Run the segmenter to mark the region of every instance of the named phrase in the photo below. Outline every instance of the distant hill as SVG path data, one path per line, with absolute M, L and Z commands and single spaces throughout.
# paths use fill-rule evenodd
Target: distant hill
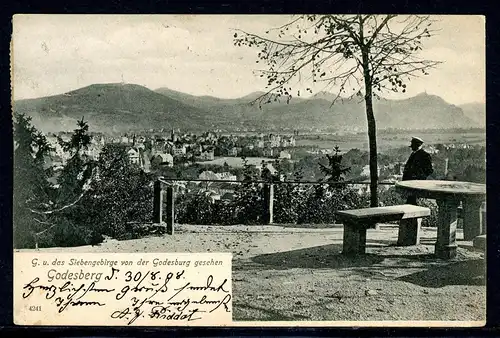
M 35 123 L 42 124 L 41 129 L 48 130 L 57 128 L 60 121 L 66 121 L 64 128 L 74 120 L 84 117 L 89 123 L 92 130 L 109 131 L 120 131 L 133 129 L 164 128 L 176 127 L 181 128 L 187 128 L 199 121 L 203 124 L 210 122 L 210 115 L 204 111 L 175 99 L 157 93 L 145 87 L 133 84 L 95 84 L 60 95 L 40 98 L 15 101 L 13 105 L 16 112 L 23 112 L 33 116 Z
M 263 121 L 268 125 L 291 127 L 295 126 L 310 127 L 317 127 L 332 126 L 340 129 L 355 127 L 365 129 L 367 124 L 364 103 L 360 98 L 338 100 L 332 106 L 333 94 L 328 95 L 322 94 L 300 102 L 286 105 L 263 106 L 262 110 L 252 116 L 248 114 L 241 117 L 253 125 Z M 405 100 L 374 100 L 374 112 L 379 129 L 393 128 L 406 129 L 433 128 L 455 128 L 476 126 L 477 124 L 465 115 L 459 107 L 449 104 L 439 97 L 425 94 L 421 94 Z
M 439 129 L 462 128 L 479 127 L 476 123 L 465 115 L 460 107 L 448 103 L 438 96 L 421 93 L 414 97 L 402 100 L 381 100 L 375 102 L 375 112 L 379 125 L 384 128 L 390 127 L 393 128 L 434 128 Z
M 34 99 L 14 101 L 14 111 L 27 113 L 32 116 L 36 125 L 47 131 L 74 129 L 76 120 L 82 117 L 89 121 L 92 130 L 108 132 L 129 130 L 169 128 L 180 128 L 184 130 L 202 130 L 220 128 L 231 130 L 238 128 L 319 128 L 330 127 L 338 129 L 358 128 L 366 130 L 366 120 L 364 102 L 359 98 L 339 100 L 332 105 L 334 94 L 321 92 L 309 98 L 293 98 L 288 105 L 285 101 L 260 105 L 251 103 L 265 93 L 255 92 L 240 98 L 224 99 L 211 96 L 196 96 L 165 88 L 160 88 L 153 91 L 137 84 L 114 84 L 96 84 L 59 95 Z M 438 128 L 458 128 L 481 127 L 479 116 L 481 112 L 466 105 L 467 111 L 477 112 L 465 114 L 463 108 L 447 103 L 440 97 L 423 93 L 414 97 L 402 100 L 391 100 L 383 99 L 374 101 L 374 108 L 378 129 L 393 128 L 407 129 Z
M 307 99 L 301 98 L 293 98 L 288 105 L 284 100 L 261 105 L 260 110 L 258 104 L 250 105 L 252 101 L 265 93 L 263 92 L 255 92 L 242 98 L 234 99 L 219 99 L 212 97 L 194 96 L 180 93 L 187 98 L 183 102 L 207 109 L 216 117 L 230 121 L 232 125 L 283 127 L 293 128 L 302 127 L 311 128 L 329 126 L 340 128 L 353 127 L 366 128 L 366 118 L 364 106 L 364 102 L 358 98 L 338 100 L 332 105 L 336 95 L 328 92 L 320 92 Z M 414 97 L 403 100 L 374 100 L 374 108 L 378 128 L 418 129 L 423 128 L 456 128 L 481 127 L 476 121 L 464 115 L 461 108 L 448 103 L 438 96 L 422 93 Z M 170 97 L 182 99 L 178 96 L 170 96 L 169 90 L 162 89 L 156 91 Z M 176 91 L 174 95 L 178 95 Z
M 460 106 L 460 107 L 463 111 L 465 115 L 466 116 L 475 122 L 481 127 L 485 127 L 486 123 L 486 105 L 483 103 L 479 103 L 475 102 L 473 103 L 465 104 Z
M 154 91 L 167 97 L 178 100 L 195 107 L 209 107 L 218 105 L 223 103 L 226 100 L 211 96 L 196 96 L 177 91 L 166 88 L 159 88 Z
M 219 98 L 211 96 L 197 96 L 188 94 L 162 87 L 154 90 L 156 92 L 165 96 L 176 99 L 183 102 L 199 108 L 214 107 L 232 107 L 237 105 L 248 106 L 252 106 L 255 100 L 256 100 L 267 93 L 261 91 L 253 92 L 242 97 L 238 98 L 231 99 L 227 99 Z M 295 102 L 299 102 L 302 99 L 297 98 L 292 100 Z M 272 102 L 271 104 L 280 104 L 278 103 Z

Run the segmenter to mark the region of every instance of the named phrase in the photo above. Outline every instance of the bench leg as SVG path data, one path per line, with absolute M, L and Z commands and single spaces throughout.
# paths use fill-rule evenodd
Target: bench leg
M 347 222 L 344 222 L 343 247 L 343 254 L 364 254 L 366 247 L 366 227 Z
M 398 239 L 397 246 L 407 246 L 418 245 L 420 240 L 420 231 L 422 218 L 412 218 L 410 219 L 401 219 L 399 226 Z

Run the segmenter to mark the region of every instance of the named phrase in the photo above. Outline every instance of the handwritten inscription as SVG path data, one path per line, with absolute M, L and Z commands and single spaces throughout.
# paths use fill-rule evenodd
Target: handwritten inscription
M 68 268 L 60 263 L 56 267 L 48 266 L 43 270 L 43 264 L 33 264 L 31 271 L 35 273 L 22 284 L 20 299 L 32 311 L 41 311 L 43 304 L 43 312 L 52 312 L 72 318 L 100 314 L 97 322 L 105 322 L 114 325 L 165 325 L 183 322 L 189 323 L 201 321 L 209 316 L 222 315 L 230 318 L 232 299 L 230 273 L 216 274 L 217 270 L 209 267 L 215 264 L 200 264 L 201 260 L 195 260 L 193 264 L 186 263 L 180 264 L 151 264 L 152 269 L 148 269 L 146 260 L 136 259 L 137 264 L 107 264 L 108 260 L 98 268 L 89 264 L 81 269 L 82 263 Z M 155 258 L 150 262 L 167 262 L 168 260 Z M 73 261 L 60 259 L 59 262 Z

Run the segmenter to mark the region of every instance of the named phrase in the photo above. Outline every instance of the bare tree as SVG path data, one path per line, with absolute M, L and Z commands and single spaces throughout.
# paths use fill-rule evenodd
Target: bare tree
M 370 173 L 371 206 L 378 206 L 377 187 L 378 183 L 376 125 L 373 108 L 373 97 L 384 90 L 405 92 L 406 84 L 411 78 L 423 74 L 427 75 L 427 71 L 441 62 L 423 59 L 420 55 L 423 40 L 432 36 L 434 32 L 431 28 L 432 22 L 429 16 L 365 15 L 302 15 L 294 18 L 288 23 L 280 27 L 271 29 L 261 36 L 253 33 L 239 30 L 234 33 L 234 45 L 239 46 L 247 46 L 260 48 L 257 63 L 262 62 L 267 64 L 267 68 L 258 71 L 259 75 L 267 78 L 266 94 L 257 99 L 260 105 L 285 98 L 288 103 L 292 97 L 292 86 L 301 85 L 305 80 L 324 84 L 325 88 L 334 89 L 337 93 L 332 105 L 339 99 L 350 98 L 356 95 L 364 97 L 368 127 L 370 161 L 369 165 Z M 312 93 L 312 88 L 304 88 L 308 92 Z M 300 88 L 295 94 L 300 97 Z

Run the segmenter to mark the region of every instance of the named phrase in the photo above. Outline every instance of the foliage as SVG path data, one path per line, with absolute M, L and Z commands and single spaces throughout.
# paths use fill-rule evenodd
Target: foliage
M 79 220 L 80 204 L 84 194 L 88 191 L 94 170 L 95 165 L 94 160 L 85 155 L 84 151 L 87 150 L 91 142 L 91 137 L 88 133 L 88 125 L 83 119 L 77 122 L 77 127 L 67 142 L 58 137 L 58 141 L 64 151 L 70 156 L 62 169 L 58 174 L 57 179 L 57 188 L 55 191 L 55 199 L 59 204 L 66 205 L 72 205 L 72 207 L 57 213 L 51 218 L 54 228 L 45 232 L 43 237 L 39 243 L 43 246 L 47 245 L 54 246 L 69 246 L 84 245 L 90 243 L 95 243 L 92 231 L 88 224 L 83 223 Z
M 87 124 L 82 117 L 82 120 L 77 121 L 77 129 L 75 129 L 69 141 L 64 141 L 62 138 L 58 137 L 58 141 L 64 151 L 69 152 L 71 157 L 72 157 L 78 154 L 83 150 L 87 149 L 91 141 L 91 137 L 88 132 L 89 128 Z
M 368 15 L 300 15 L 279 28 L 269 29 L 263 37 L 250 32 L 238 31 L 234 34 L 234 45 L 255 47 L 259 50 L 256 63 L 265 63 L 268 68 L 258 71 L 260 77 L 266 77 L 268 81 L 268 93 L 264 97 L 269 102 L 285 97 L 288 101 L 294 96 L 300 96 L 300 90 L 294 91 L 289 86 L 292 80 L 302 77 L 313 82 L 323 83 L 325 87 L 332 86 L 338 91 L 337 99 L 343 94 L 358 95 L 364 87 L 361 79 L 368 75 L 370 87 L 378 91 L 389 90 L 406 92 L 406 82 L 418 72 L 425 73 L 440 62 L 421 59 L 419 52 L 422 48 L 424 39 L 431 37 L 434 32 L 430 27 L 433 22 L 428 16 Z M 363 55 L 370 55 L 368 73 L 364 73 Z M 312 89 L 309 87 L 305 90 L 312 93 Z
M 106 144 L 103 149 L 97 163 L 97 168 L 99 175 L 99 179 L 94 181 L 91 187 L 91 193 L 86 196 L 83 205 L 85 210 L 80 210 L 79 217 L 83 223 L 93 224 L 93 231 L 99 234 L 110 236 L 118 239 L 127 238 L 127 223 L 134 222 L 148 223 L 151 219 L 153 194 L 152 189 L 152 177 L 137 166 L 130 163 L 126 147 L 115 144 Z
M 327 161 L 321 158 L 317 155 L 308 154 L 300 159 L 299 161 L 295 163 L 295 170 L 302 172 L 303 178 L 307 180 L 312 181 L 320 179 L 324 177 L 323 173 L 317 163 L 321 163 L 326 165 Z
M 208 197 L 202 190 L 194 193 L 182 195 L 176 200 L 177 210 L 178 212 L 175 213 L 176 221 L 182 221 L 183 223 L 194 224 L 214 224 L 214 216 L 216 216 L 214 203 L 213 205 Z
M 345 184 L 339 184 L 344 178 L 344 174 L 349 170 L 341 165 L 342 156 L 338 151 L 326 157 L 326 161 L 322 161 L 325 174 L 324 183 L 311 186 L 291 182 L 287 183 L 291 166 L 288 160 L 275 161 L 274 166 L 277 172 L 271 173 L 264 163 L 262 166 L 260 175 L 244 158 L 244 176 L 243 183 L 236 188 L 234 200 L 211 202 L 204 190 L 181 195 L 177 198 L 175 206 L 177 217 L 176 221 L 181 223 L 202 224 L 262 224 L 264 206 L 263 185 L 255 182 L 259 179 L 274 184 L 274 222 L 280 224 L 294 224 L 333 223 L 335 219 L 335 211 L 351 208 L 367 206 L 366 196 L 361 195 L 353 188 Z M 293 182 L 299 182 L 304 176 L 300 169 L 293 172 Z
M 379 201 L 379 206 L 383 206 L 398 205 L 404 204 L 406 200 L 400 193 L 398 193 L 394 187 L 389 187 L 388 189 L 382 188 L 379 191 L 380 200 Z
M 44 135 L 31 125 L 31 119 L 23 115 L 16 115 L 14 126 L 15 130 L 14 177 L 14 247 L 19 248 L 26 248 L 54 246 L 74 246 L 100 243 L 105 235 L 117 238 L 127 238 L 127 224 L 131 222 L 149 222 L 152 214 L 152 199 L 151 178 L 139 168 L 129 163 L 129 158 L 125 148 L 114 144 L 108 144 L 103 149 L 97 162 L 86 156 L 86 150 L 91 142 L 87 124 L 82 118 L 68 141 L 59 138 L 58 142 L 67 159 L 61 170 L 56 171 L 45 162 L 45 158 L 49 158 L 53 150 Z
M 245 171 L 246 183 L 237 189 L 239 198 L 232 201 L 217 201 L 213 204 L 206 195 L 204 201 L 197 200 L 192 202 L 192 212 L 198 212 L 202 208 L 205 215 L 202 224 L 258 224 L 264 207 L 262 197 L 262 187 L 248 181 L 260 179 L 274 183 L 274 222 L 278 224 L 318 224 L 335 222 L 335 211 L 344 209 L 368 207 L 370 202 L 364 186 L 359 186 L 348 184 L 340 184 L 333 182 L 329 182 L 327 172 L 335 172 L 352 164 L 355 168 L 366 165 L 367 153 L 354 149 L 342 155 L 335 151 L 331 156 L 329 161 L 327 156 L 321 157 L 311 156 L 294 166 L 290 167 L 286 160 L 277 161 L 273 164 L 277 171 L 273 176 L 263 166 L 261 176 L 250 166 L 246 165 Z M 463 168 L 465 164 L 461 164 L 451 156 L 457 156 L 467 163 L 472 162 L 479 163 L 484 162 L 484 149 L 479 147 L 468 149 L 443 149 L 438 153 L 433 155 L 433 162 L 449 157 L 454 169 Z M 394 205 L 405 203 L 405 199 L 393 187 L 379 186 L 379 206 Z M 422 220 L 422 226 L 437 227 L 437 206 L 434 200 L 418 199 L 418 204 L 430 208 L 432 214 Z M 310 185 L 291 183 L 282 184 L 277 181 L 284 180 L 301 181 L 304 177 L 304 169 L 311 171 L 315 168 L 317 173 L 316 179 L 325 183 Z M 406 146 L 400 150 L 395 149 L 385 155 L 384 161 L 388 164 L 403 160 L 408 156 L 408 150 Z M 191 213 L 182 211 L 184 207 L 178 203 L 176 207 L 176 213 L 181 213 L 176 222 L 199 224 L 202 220 L 185 217 Z M 341 182 L 350 174 L 347 170 L 340 176 L 331 175 Z M 184 203 L 189 203 L 191 197 L 182 195 L 178 199 L 184 199 Z M 478 163 L 478 173 L 484 172 Z M 320 169 L 323 166 L 328 168 L 322 173 Z M 245 205 L 251 205 L 251 208 L 245 209 Z M 291 169 L 294 174 L 289 175 Z
M 298 221 L 301 209 L 304 201 L 304 197 L 307 192 L 304 186 L 296 183 L 291 183 L 287 184 L 274 184 L 274 200 L 273 204 L 274 214 L 274 222 L 285 224 L 292 224 Z M 281 178 L 286 181 L 286 172 L 290 169 L 288 160 L 276 161 L 276 167 L 277 171 L 275 175 L 278 179 Z M 296 171 L 293 176 L 293 181 L 300 181 L 302 177 L 301 171 Z
M 238 186 L 235 191 L 235 199 L 233 203 L 236 212 L 234 212 L 236 221 L 241 224 L 257 224 L 262 222 L 262 210 L 264 210 L 264 193 L 262 185 L 254 182 L 260 178 L 258 173 L 248 162 L 245 157 L 243 160 L 243 183 Z
M 15 139 L 16 147 L 14 155 L 15 168 L 14 185 L 14 247 L 59 246 L 85 244 L 91 233 L 84 225 L 78 223 L 74 213 L 87 189 L 92 175 L 92 161 L 86 158 L 81 152 L 90 144 L 90 138 L 87 133 L 88 127 L 84 120 L 80 121 L 69 142 L 58 139 L 62 149 L 70 156 L 63 168 L 57 172 L 44 161 L 51 156 L 51 152 L 55 150 L 49 143 L 43 134 L 31 125 L 31 119 L 23 115 L 15 115 Z
M 417 205 L 429 208 L 431 212 L 430 216 L 426 217 L 423 218 L 421 226 L 426 227 L 437 227 L 438 225 L 438 218 L 437 214 L 438 210 L 438 206 L 434 200 L 426 199 L 418 199 L 417 201 Z
M 45 136 L 33 127 L 29 118 L 23 115 L 15 115 L 14 132 L 15 139 L 14 166 L 14 244 L 16 248 L 42 246 L 74 246 L 100 243 L 105 235 L 118 239 L 135 238 L 148 233 L 139 225 L 151 222 L 152 208 L 152 176 L 130 162 L 125 145 L 105 144 L 97 161 L 86 156 L 86 149 L 91 143 L 87 125 L 82 119 L 67 142 L 59 138 L 59 144 L 68 157 L 60 171 L 50 167 L 46 161 L 53 150 Z M 365 207 L 370 204 L 366 194 L 357 190 L 357 186 L 344 183 L 347 176 L 352 174 L 351 166 L 358 167 L 366 162 L 368 153 L 354 150 L 342 155 L 337 147 L 332 154 L 323 157 L 307 156 L 297 163 L 286 160 L 276 160 L 273 165 L 277 172 L 271 172 L 264 161 L 260 170 L 253 166 L 243 157 L 244 166 L 237 173 L 244 182 L 235 188 L 234 199 L 214 200 L 212 195 L 205 189 L 194 189 L 189 185 L 188 193 L 179 195 L 176 201 L 176 222 L 199 224 L 260 224 L 264 222 L 263 211 L 266 207 L 264 199 L 264 184 L 254 182 L 258 180 L 274 184 L 274 222 L 293 224 L 334 223 L 336 210 Z M 440 167 L 448 158 L 450 171 L 463 180 L 484 182 L 485 147 L 453 148 L 443 146 L 433 156 L 434 163 Z M 237 172 L 227 166 L 186 164 L 164 169 L 176 177 L 189 178 L 196 177 L 204 170 Z M 379 205 L 391 205 L 403 203 L 402 197 L 392 188 L 380 190 Z M 423 226 L 437 226 L 437 207 L 434 201 L 422 199 L 417 202 L 431 209 L 431 216 L 423 219 Z M 381 162 L 389 164 L 406 156 L 409 150 L 405 149 L 381 156 Z M 305 172 L 314 173 L 323 184 L 308 185 L 289 182 L 303 180 Z
M 325 180 L 328 182 L 339 182 L 343 180 L 345 174 L 346 174 L 350 171 L 350 167 L 344 167 L 342 164 L 342 155 L 340 155 L 340 151 L 338 146 L 334 148 L 334 152 L 332 155 L 328 154 L 326 156 L 328 160 L 328 165 L 324 165 L 321 163 L 319 163 L 320 169 L 325 175 Z
M 52 188 L 48 180 L 50 171 L 44 169 L 45 162 L 45 158 L 51 150 L 51 148 L 44 135 L 31 125 L 31 118 L 21 114 L 14 115 L 14 139 L 15 143 L 13 177 L 13 220 L 14 248 L 35 247 L 35 233 L 43 230 L 47 225 L 46 215 L 42 213 L 35 215 L 33 210 L 42 210 L 50 205 L 50 196 L 52 193 Z

